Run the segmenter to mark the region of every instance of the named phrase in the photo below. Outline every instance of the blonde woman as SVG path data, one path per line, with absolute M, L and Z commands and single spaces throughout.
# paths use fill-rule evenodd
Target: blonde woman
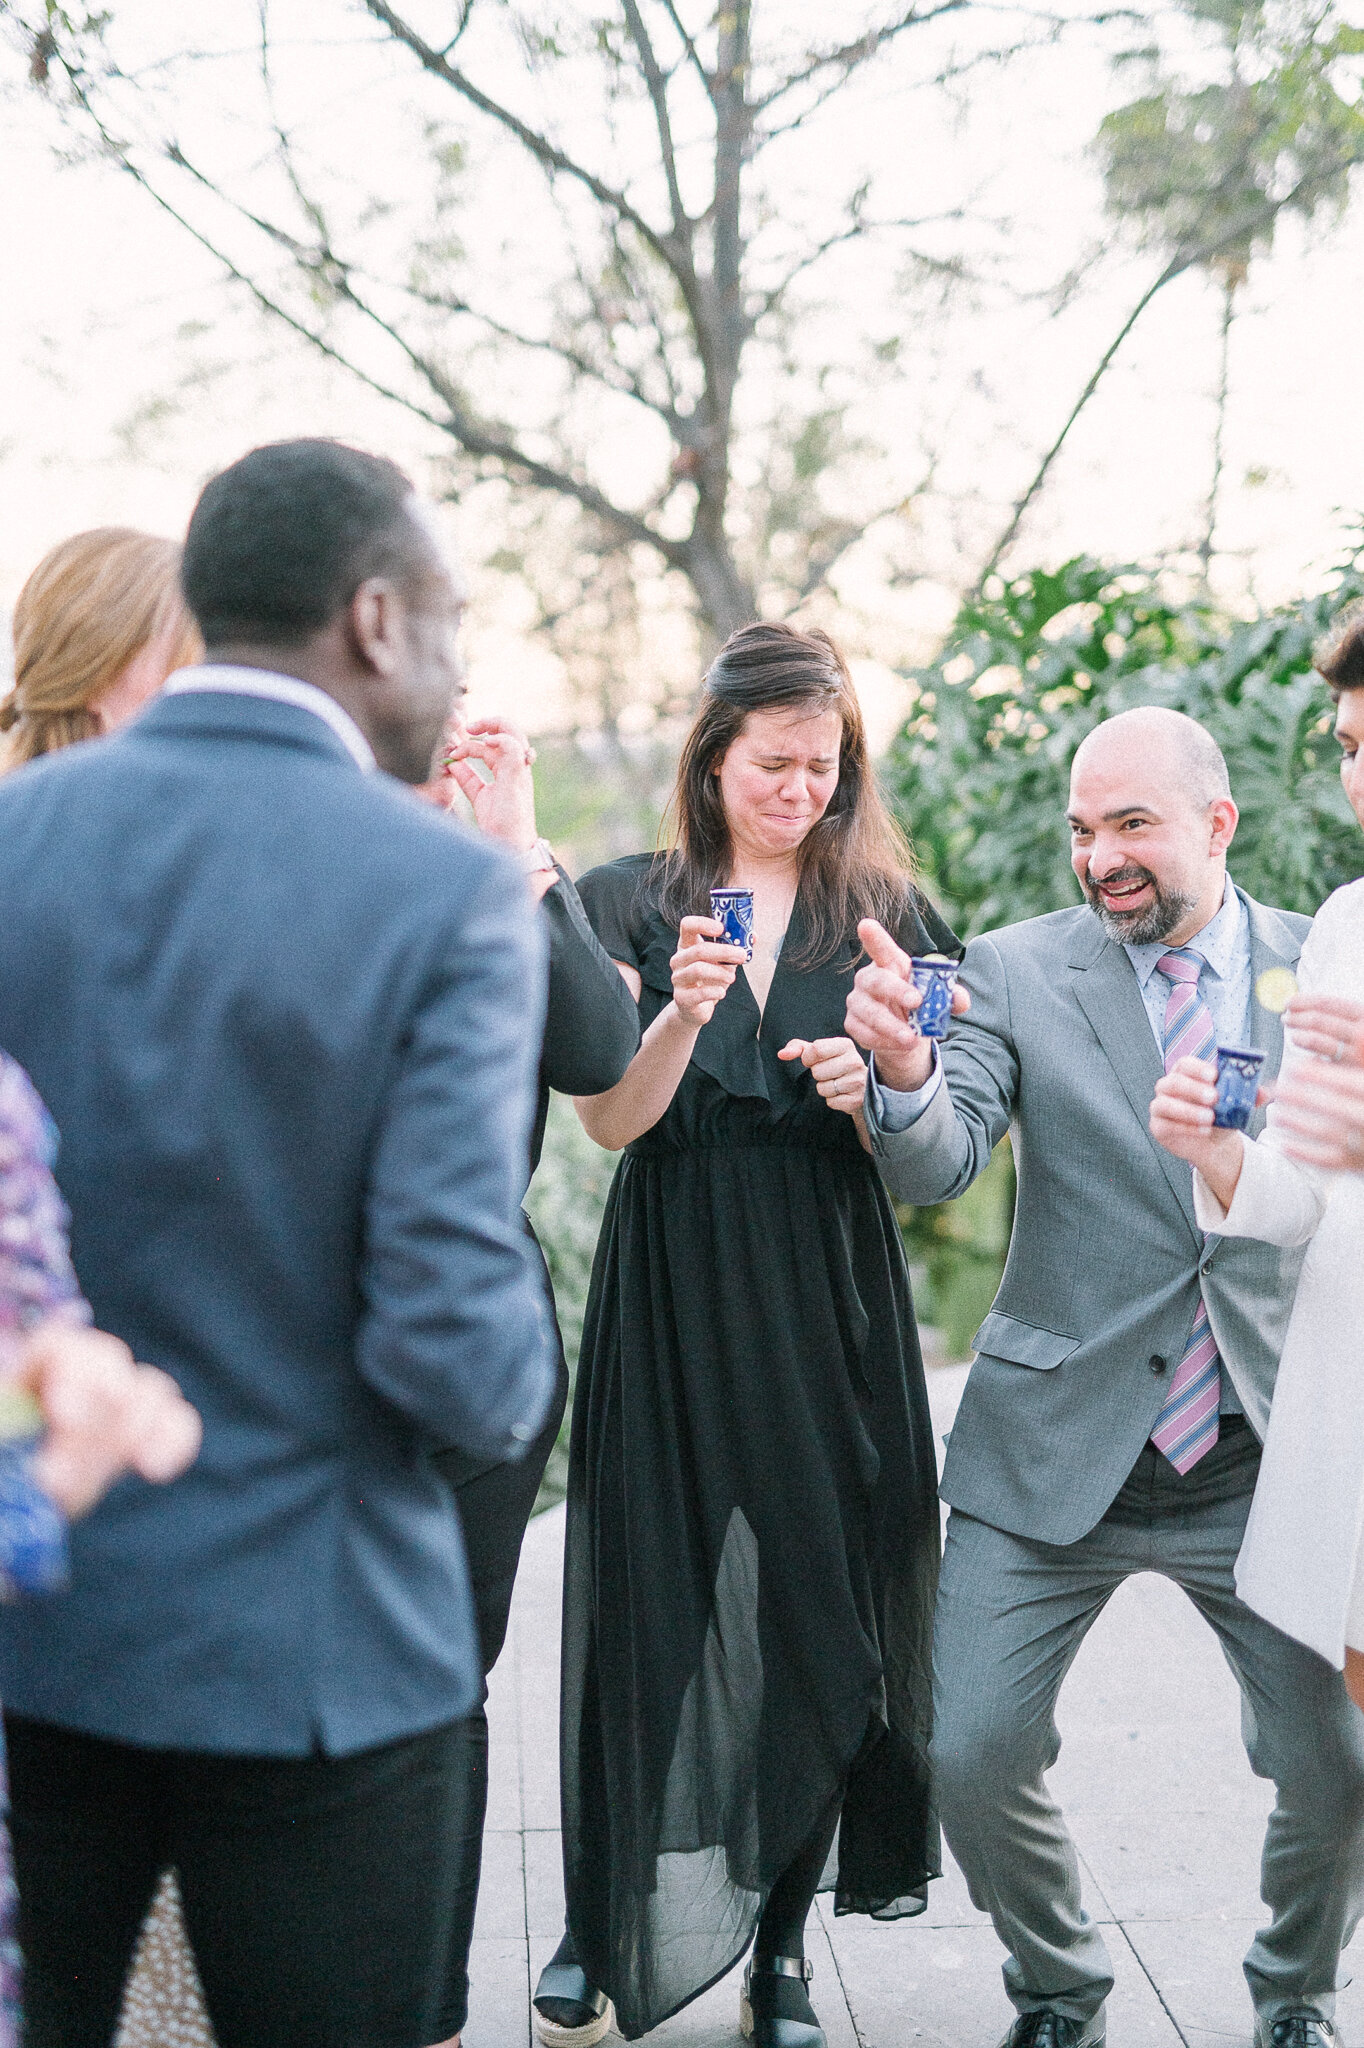
M 112 730 L 133 718 L 162 687 L 170 672 L 201 658 L 199 634 L 184 606 L 179 587 L 180 546 L 171 540 L 120 527 L 101 527 L 72 536 L 53 547 L 29 576 L 13 612 L 14 688 L 0 706 L 0 772 L 15 768 L 45 753 Z

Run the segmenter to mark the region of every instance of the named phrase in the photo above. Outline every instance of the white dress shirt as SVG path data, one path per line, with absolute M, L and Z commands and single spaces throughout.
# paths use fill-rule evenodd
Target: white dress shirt
M 324 690 L 298 678 L 263 669 L 229 664 L 208 663 L 172 672 L 164 687 L 164 695 L 198 692 L 217 692 L 257 697 L 287 703 L 313 713 L 331 728 L 364 772 L 374 772 L 377 766 L 373 750 L 360 728 L 339 703 Z
M 1288 1246 L 1309 1242 L 1280 1362 L 1256 1493 L 1235 1573 L 1239 1595 L 1257 1613 L 1340 1668 L 1346 1645 L 1364 1651 L 1364 1301 L 1364 1172 L 1331 1174 L 1287 1159 L 1273 1104 L 1264 1131 L 1254 1144 L 1244 1137 L 1242 1169 L 1231 1207 L 1225 1210 L 1199 1174 L 1193 1177 L 1198 1222 L 1207 1231 Z M 1364 879 L 1339 889 L 1317 914 L 1296 969 L 1302 991 L 1364 1001 L 1364 885 Z M 1313 1057 L 1287 1039 L 1281 1075 Z

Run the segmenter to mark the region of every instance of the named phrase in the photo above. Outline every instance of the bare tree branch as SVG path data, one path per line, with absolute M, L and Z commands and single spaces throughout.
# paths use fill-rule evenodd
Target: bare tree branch
M 664 9 L 684 47 L 688 59 L 695 71 L 709 98 L 714 99 L 714 87 L 712 77 L 707 71 L 694 40 L 684 24 L 673 0 L 663 0 Z
M 782 278 L 762 295 L 751 324 L 775 310 L 795 282 L 815 266 L 836 247 L 867 237 L 920 228 L 963 218 L 963 209 L 954 208 L 925 216 L 892 220 L 871 220 L 860 214 L 843 228 L 832 233 L 816 244 L 787 269 Z M 944 271 L 957 278 L 964 273 L 958 260 L 933 257 L 924 251 L 910 251 L 911 259 L 922 267 Z
M 246 289 L 262 309 L 280 321 L 318 353 L 348 371 L 378 395 L 398 405 L 458 442 L 467 455 L 496 462 L 509 475 L 576 502 L 627 541 L 648 545 L 672 567 L 683 565 L 683 545 L 657 532 L 639 516 L 615 504 L 588 481 L 532 456 L 517 444 L 509 430 L 478 421 L 438 365 L 415 348 L 357 294 L 343 265 L 339 278 L 328 279 L 334 291 L 395 344 L 447 410 L 442 416 L 372 373 L 266 289 L 164 195 L 107 128 L 79 77 L 67 66 L 70 87 L 109 156 L 169 216 L 219 263 L 230 278 Z M 284 231 L 237 204 L 235 210 L 293 253 L 310 254 Z M 171 160 L 213 192 L 217 189 L 176 150 L 170 150 Z
M 281 166 L 300 206 L 313 227 L 320 244 L 325 245 L 330 239 L 327 221 L 321 208 L 304 189 L 295 163 L 290 139 L 278 118 L 270 51 L 269 24 L 270 0 L 257 0 L 260 29 L 259 62 L 262 82 L 273 131 L 276 137 Z
M 465 34 L 472 16 L 475 0 L 461 0 L 458 12 L 458 19 L 455 32 L 448 43 L 443 46 L 440 53 L 442 57 L 448 58 L 451 51 L 455 49 Z
M 685 262 L 685 251 L 677 250 L 673 237 L 656 229 L 623 192 L 604 181 L 479 88 L 383 0 L 363 0 L 369 12 L 435 76 L 443 80 L 468 101 L 514 136 L 543 167 L 575 179 L 601 204 L 633 227 L 670 268 L 676 269 L 680 255 Z
M 1017 41 L 970 53 L 943 65 L 929 77 L 913 83 L 909 89 L 939 92 L 987 66 L 999 66 L 1044 46 L 1039 38 L 1025 38 Z M 829 79 L 791 118 L 773 124 L 759 123 L 756 130 L 758 149 L 765 148 L 772 142 L 795 133 L 819 113 L 848 82 L 844 74 Z M 1053 41 L 1066 24 L 1057 19 L 1045 17 Z M 973 12 L 984 11 L 981 0 L 959 0 L 960 5 L 969 6 Z
M 923 494 L 932 482 L 932 466 L 921 483 L 859 522 L 841 521 L 832 522 L 823 537 L 816 537 L 799 590 L 799 601 L 804 602 L 826 583 L 833 570 L 854 545 L 882 520 L 902 513 L 907 503 Z
M 938 4 L 923 11 L 913 6 L 896 20 L 834 49 L 813 55 L 801 69 L 791 74 L 754 104 L 756 111 L 763 112 L 789 94 L 810 83 L 830 68 L 838 72 L 840 85 L 853 72 L 906 30 L 960 11 L 968 4 L 968 0 L 940 0 Z
M 622 8 L 628 29 L 636 48 L 654 114 L 662 164 L 667 185 L 673 225 L 673 234 L 679 246 L 691 246 L 692 224 L 685 207 L 678 178 L 675 149 L 667 96 L 667 82 L 660 67 L 636 0 L 622 0 Z
M 628 289 L 632 307 L 644 310 L 652 337 L 655 361 L 669 393 L 670 418 L 676 433 L 681 431 L 681 390 L 673 367 L 670 340 L 653 292 L 641 277 L 631 251 L 626 248 L 618 230 L 610 235 L 613 258 Z M 609 333 L 613 325 L 610 309 L 575 257 L 575 273 L 600 327 Z
M 609 368 L 593 360 L 565 339 L 531 334 L 515 328 L 468 301 L 453 295 L 428 291 L 410 281 L 391 286 L 428 310 L 469 318 L 496 337 L 524 350 L 552 355 L 580 376 L 617 396 L 628 398 L 651 410 L 675 432 L 678 421 L 674 406 L 650 393 L 638 378 L 613 357 Z
M 586 479 L 530 455 L 518 445 L 510 428 L 479 420 L 471 411 L 462 393 L 435 361 L 411 342 L 355 290 L 349 276 L 339 290 L 343 297 L 398 348 L 448 409 L 444 428 L 469 455 L 496 462 L 506 473 L 574 501 L 614 530 L 621 539 L 648 545 L 673 566 L 681 559 L 681 545 L 661 535 L 637 514 L 617 505 Z
M 1364 160 L 1364 145 L 1344 154 L 1334 164 L 1319 168 L 1277 199 L 1267 199 L 1260 207 L 1246 209 L 1213 237 L 1177 252 L 1140 296 L 1099 359 L 1055 439 L 1045 453 L 976 580 L 972 593 L 977 597 L 1016 536 L 1027 511 L 1042 488 L 1073 427 L 1093 397 L 1110 366 L 1147 307 L 1166 286 L 1192 268 L 1207 263 L 1228 247 L 1240 245 L 1272 222 L 1282 212 Z

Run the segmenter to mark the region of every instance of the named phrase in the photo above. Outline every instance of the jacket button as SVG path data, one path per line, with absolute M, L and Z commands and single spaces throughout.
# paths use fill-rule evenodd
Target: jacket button
M 1200 1268 L 1201 1274 L 1206 1276 L 1212 1273 L 1213 1267 L 1212 1259 L 1208 1259 L 1203 1262 Z
M 1165 1357 L 1157 1354 L 1151 1356 L 1148 1362 L 1150 1371 L 1157 1376 L 1163 1375 L 1168 1367 Z

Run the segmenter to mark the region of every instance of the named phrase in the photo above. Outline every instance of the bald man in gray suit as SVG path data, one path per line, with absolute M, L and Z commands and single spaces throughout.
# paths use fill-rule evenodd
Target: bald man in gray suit
M 1005 2048 L 1099 2048 L 1113 1975 L 1102 1938 L 1083 1908 L 1076 1852 L 1043 1776 L 1059 1754 L 1055 1699 L 1084 1634 L 1125 1577 L 1153 1569 L 1181 1586 L 1216 1633 L 1240 1686 L 1250 1767 L 1279 1788 L 1263 1851 L 1262 1893 L 1272 1915 L 1245 1958 L 1259 2048 L 1328 2048 L 1339 1960 L 1364 1904 L 1364 1723 L 1334 1669 L 1260 1620 L 1236 1598 L 1233 1571 L 1254 1484 L 1301 1253 L 1199 1231 L 1189 1169 L 1156 1146 L 1146 1125 L 1156 1079 L 1183 1054 L 1229 1043 L 1266 1049 L 1265 1078 L 1278 1071 L 1282 1029 L 1254 995 L 1264 970 L 1294 966 L 1309 920 L 1261 906 L 1228 881 L 1225 860 L 1238 820 L 1220 750 L 1195 721 L 1155 707 L 1109 719 L 1076 752 L 1069 813 L 1074 865 L 1086 903 L 974 939 L 966 953 L 955 1021 L 940 1058 L 913 1030 L 908 964 L 878 925 L 861 928 L 873 963 L 858 975 L 846 1028 L 872 1054 L 866 1116 L 879 1166 L 897 1199 L 927 1205 L 961 1195 L 1010 1131 L 1019 1180 L 1016 1219 L 1000 1294 L 975 1339 L 977 1354 L 950 1442 L 942 1490 L 951 1507 L 935 1640 L 936 1766 L 944 1830 L 972 1891 L 1008 1950 L 1004 1985 L 1018 2013 Z

